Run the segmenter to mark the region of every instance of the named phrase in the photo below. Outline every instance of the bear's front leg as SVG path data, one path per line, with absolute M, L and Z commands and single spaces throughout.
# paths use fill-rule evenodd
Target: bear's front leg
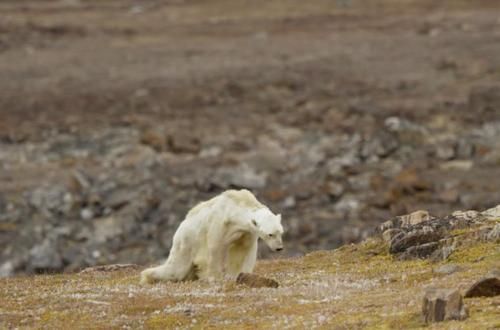
M 226 257 L 227 253 L 227 245 L 222 234 L 218 233 L 216 235 L 210 236 L 210 240 L 207 242 L 208 254 L 208 258 L 207 269 L 208 279 L 212 281 L 223 278 L 225 270 Z M 218 231 L 214 231 L 215 234 Z
M 225 257 L 224 248 L 219 246 L 215 246 L 209 249 L 208 264 L 207 266 L 208 270 L 208 279 L 211 281 L 223 278 L 224 274 L 224 269 Z

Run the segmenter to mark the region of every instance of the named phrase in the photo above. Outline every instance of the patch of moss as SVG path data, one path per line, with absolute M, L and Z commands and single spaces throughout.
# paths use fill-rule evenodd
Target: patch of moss
M 185 328 L 189 325 L 194 325 L 189 317 L 183 314 L 160 314 L 149 318 L 145 323 L 145 327 L 148 329 L 156 329 L 161 330 L 168 329 L 181 328 Z M 192 327 L 192 329 L 196 329 L 196 327 Z
M 96 326 L 95 319 L 92 319 L 90 315 L 86 314 L 79 313 L 73 310 L 69 310 L 65 311 L 47 311 L 40 316 L 40 320 L 36 322 L 42 327 L 50 329 L 59 328 L 71 328 L 80 327 L 84 324 Z
M 456 229 L 451 231 L 450 234 L 450 235 L 455 237 L 457 236 L 461 236 L 475 231 L 475 229 L 473 228 L 463 228 L 461 229 Z
M 121 302 L 117 310 L 121 314 L 130 315 L 138 315 L 149 314 L 166 308 L 166 307 L 175 305 L 176 301 L 170 297 L 154 298 L 142 295 L 129 298 L 124 298 Z
M 474 245 L 470 246 L 463 246 L 458 249 L 451 254 L 448 260 L 449 262 L 458 263 L 473 263 L 487 259 L 492 259 L 500 260 L 500 247 L 497 243 L 486 242 L 484 243 L 478 243 Z

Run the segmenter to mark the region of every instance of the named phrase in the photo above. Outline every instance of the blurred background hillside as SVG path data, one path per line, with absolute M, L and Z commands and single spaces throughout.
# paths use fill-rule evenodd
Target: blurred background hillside
M 396 215 L 423 209 L 440 216 L 457 209 L 486 209 L 500 202 L 500 1 L 430 0 L 197 0 L 145 1 L 119 0 L 1 0 L 0 5 L 0 276 L 24 273 L 76 270 L 89 265 L 120 262 L 144 264 L 158 262 L 167 256 L 174 231 L 191 206 L 228 188 L 249 188 L 274 211 L 283 214 L 287 255 L 297 255 L 317 249 L 329 249 L 364 238 L 376 225 Z M 264 247 L 260 253 L 264 258 L 269 253 Z

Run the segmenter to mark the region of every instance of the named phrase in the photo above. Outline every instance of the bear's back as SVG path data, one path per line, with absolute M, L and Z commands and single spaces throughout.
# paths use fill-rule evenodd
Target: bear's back
M 220 194 L 206 201 L 201 202 L 191 209 L 187 214 L 187 218 L 190 218 L 201 212 L 202 210 L 209 209 L 213 208 L 217 202 L 221 199 L 226 198 L 237 205 L 249 209 L 253 209 L 264 208 L 265 206 L 259 202 L 253 194 L 249 191 L 245 189 L 240 190 L 227 190 Z

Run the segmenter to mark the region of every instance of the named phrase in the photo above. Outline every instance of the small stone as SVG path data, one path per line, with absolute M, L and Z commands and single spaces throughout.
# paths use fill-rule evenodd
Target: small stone
M 436 153 L 437 158 L 444 160 L 449 160 L 454 158 L 455 156 L 455 150 L 454 146 L 447 144 L 443 145 L 441 145 L 437 146 Z
M 466 298 L 475 297 L 491 297 L 495 296 L 500 295 L 500 277 L 496 276 L 489 276 L 479 280 L 473 284 L 471 286 L 466 292 L 465 295 Z
M 241 284 L 254 288 L 259 288 L 266 287 L 277 288 L 279 287 L 279 283 L 277 281 L 249 273 L 240 273 L 237 278 L 236 281 L 237 284 Z
M 152 129 L 148 129 L 148 130 L 143 131 L 140 137 L 140 141 L 141 143 L 149 146 L 158 152 L 161 152 L 165 150 L 167 145 L 167 139 L 164 133 L 159 130 Z
M 415 225 L 425 221 L 431 220 L 432 218 L 428 211 L 423 210 L 419 210 L 409 214 L 398 217 L 401 221 L 401 225 L 404 227 Z
M 294 208 L 296 205 L 296 200 L 294 196 L 289 196 L 282 202 L 283 208 L 288 208 L 286 209 Z
M 330 182 L 326 184 L 325 189 L 328 195 L 334 198 L 339 198 L 344 193 L 345 189 L 342 185 L 337 183 Z
M 459 266 L 455 264 L 446 264 L 433 269 L 433 272 L 437 274 L 448 275 L 452 274 L 461 270 L 462 268 Z
M 167 144 L 170 150 L 175 153 L 191 153 L 195 154 L 199 153 L 201 149 L 201 145 L 200 141 L 196 136 L 192 136 L 187 134 L 174 134 L 167 137 Z
M 467 319 L 468 313 L 463 303 L 463 298 L 458 290 L 448 290 L 431 288 L 426 291 L 423 301 L 422 312 L 425 322 L 428 323 L 438 322 L 450 320 L 462 320 Z
M 80 212 L 80 216 L 82 220 L 91 220 L 94 216 L 94 212 L 89 208 L 83 208 Z
M 448 161 L 441 164 L 440 165 L 440 169 L 446 171 L 450 170 L 463 171 L 468 171 L 472 168 L 474 164 L 473 161 L 469 160 L 451 160 L 453 161 Z

